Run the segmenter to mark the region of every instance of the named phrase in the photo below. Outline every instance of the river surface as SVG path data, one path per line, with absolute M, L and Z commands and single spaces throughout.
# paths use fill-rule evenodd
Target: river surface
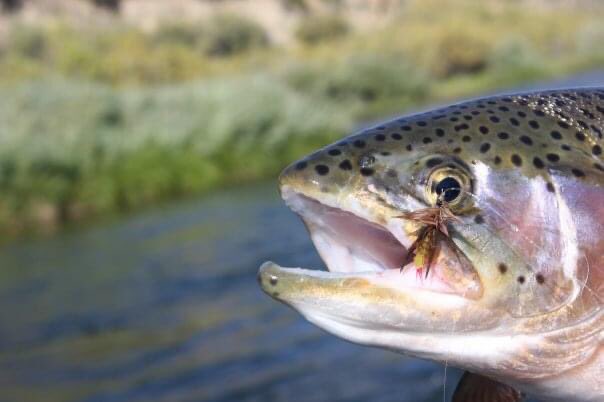
M 290 266 L 323 267 L 301 223 L 280 201 L 274 183 L 223 191 L 195 202 L 182 203 L 154 210 L 107 225 L 4 247 L 0 254 L 0 401 L 86 401 L 90 402 L 153 401 L 442 401 L 444 368 L 435 364 L 411 359 L 392 353 L 352 345 L 325 333 L 303 320 L 298 314 L 261 293 L 256 281 L 257 267 L 268 258 Z M 447 389 L 452 390 L 459 372 L 449 368 Z
M 274 182 L 222 191 L 195 201 L 172 204 L 91 228 L 80 229 L 49 238 L 23 241 L 0 247 L 0 402 L 75 401 L 100 402 L 175 401 L 357 401 L 438 402 L 449 399 L 461 372 L 449 367 L 445 374 L 444 366 L 376 349 L 357 346 L 328 335 L 302 319 L 300 315 L 264 295 L 256 284 L 257 267 L 268 258 L 286 266 L 323 267 L 301 222 L 281 203 Z M 603 83 L 604 74 L 598 73 L 556 83 L 562 85 Z

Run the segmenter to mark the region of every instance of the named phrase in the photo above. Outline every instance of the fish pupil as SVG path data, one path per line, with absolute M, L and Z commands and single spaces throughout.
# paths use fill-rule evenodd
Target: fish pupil
M 442 199 L 446 202 L 451 202 L 455 200 L 459 196 L 461 192 L 461 186 L 459 182 L 455 178 L 451 177 L 446 177 L 437 184 L 436 188 L 436 192 L 440 197 L 442 194 Z

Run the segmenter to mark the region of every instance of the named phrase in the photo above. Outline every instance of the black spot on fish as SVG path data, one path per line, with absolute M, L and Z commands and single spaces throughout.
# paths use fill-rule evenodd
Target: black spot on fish
M 431 143 L 432 141 L 433 140 L 429 137 L 424 137 L 422 141 L 425 144 Z
M 489 133 L 489 131 L 488 127 L 484 126 L 480 126 L 479 129 L 479 130 L 482 134 L 486 134 L 485 135 Z
M 316 167 L 315 165 L 315 170 L 318 174 L 323 176 L 328 174 L 329 172 L 329 167 L 325 165 L 317 165 Z
M 515 126 L 519 126 L 520 123 L 519 122 L 516 118 L 510 118 L 509 120 L 512 125 Z
M 407 131 L 411 131 L 412 129 L 412 127 L 408 125 L 404 125 L 400 127 L 402 129 L 400 130 Z
M 550 135 L 554 140 L 561 140 L 562 138 L 562 136 L 560 132 L 555 130 L 551 132 Z
M 546 185 L 547 190 L 552 193 L 555 193 L 555 189 L 554 185 L 550 182 L 549 181 Z
M 499 123 L 500 121 L 500 119 L 496 116 L 491 116 L 490 115 L 489 120 L 494 123 Z
M 463 148 L 457 147 L 453 149 L 453 153 L 457 154 L 461 153 L 462 149 Z
M 350 161 L 348 160 L 344 160 L 339 164 L 339 168 L 343 170 L 350 170 L 352 169 L 352 165 Z
M 570 128 L 570 125 L 564 121 L 559 121 L 558 124 L 561 128 L 566 129 Z
M 375 136 L 375 140 L 377 141 L 381 141 L 379 142 L 385 141 L 386 137 L 384 134 L 378 134 Z
M 392 133 L 391 136 L 394 140 L 401 140 L 403 138 L 401 134 L 397 133 Z
M 543 284 L 545 281 L 545 277 L 540 273 L 535 276 L 537 277 L 535 277 L 538 284 Z
M 501 164 L 502 160 L 500 156 L 495 156 L 494 161 L 495 164 L 497 165 Z
M 538 157 L 534 157 L 533 160 L 533 165 L 538 169 L 543 169 L 545 166 L 544 162 Z
M 501 274 L 503 274 L 507 273 L 508 269 L 507 265 L 504 263 L 499 263 L 498 265 L 498 269 Z
M 469 142 L 471 141 L 471 137 L 466 135 L 462 137 L 462 141 L 465 142 Z
M 361 175 L 366 176 L 370 176 L 374 174 L 374 169 L 368 168 L 361 168 L 360 171 Z
M 585 173 L 581 170 L 576 168 L 571 169 L 571 170 L 573 174 L 574 175 L 579 178 L 585 177 Z
M 566 151 L 570 151 L 571 149 L 571 147 L 570 146 L 566 144 L 562 144 L 561 147 L 562 150 Z
M 305 161 L 300 161 L 302 162 L 298 162 L 295 166 L 295 169 L 298 170 L 304 170 L 308 165 L 309 164 Z
M 363 140 L 355 140 L 353 143 L 354 146 L 358 148 L 363 148 L 367 145 L 366 144 Z
M 513 154 L 511 158 L 510 159 L 514 165 L 515 166 L 522 166 L 522 158 L 517 154 Z
M 523 135 L 520 137 L 520 141 L 526 145 L 531 146 L 533 145 L 533 142 L 531 138 L 525 135 Z
M 592 154 L 595 155 L 601 155 L 602 153 L 602 148 L 598 145 L 594 145 L 592 148 Z
M 390 156 L 391 154 L 391 153 L 387 151 L 384 151 L 380 152 L 380 155 L 385 156 Z
M 421 127 L 424 127 L 428 124 L 424 121 L 418 121 L 416 124 Z
M 517 279 L 518 283 L 523 284 L 525 283 L 525 277 L 521 275 L 517 277 Z
M 499 139 L 505 140 L 509 138 L 509 134 L 505 132 L 499 132 L 497 135 Z
M 549 153 L 546 156 L 547 160 L 551 162 L 559 162 L 560 158 L 561 157 L 557 154 Z
M 435 131 L 436 136 L 441 137 L 443 137 L 445 134 L 444 130 L 441 128 L 437 128 Z
M 337 156 L 341 154 L 341 151 L 338 149 L 330 149 L 328 152 L 329 155 L 333 156 Z
M 534 120 L 530 120 L 532 121 L 529 121 L 529 126 L 534 129 L 539 129 L 539 127 L 540 127 L 538 122 Z
M 485 153 L 488 152 L 491 147 L 492 146 L 488 143 L 482 143 L 480 147 L 480 151 L 481 153 Z
M 484 217 L 483 219 L 482 215 L 476 215 L 474 218 L 474 222 L 477 224 L 483 224 L 484 222 Z
M 454 126 L 455 131 L 458 131 L 465 130 L 469 129 L 469 125 L 465 123 L 464 123 Z
M 407 151 L 412 151 L 413 147 L 412 148 L 412 144 L 408 144 L 406 147 Z
M 519 117 L 524 118 L 528 115 L 526 113 L 522 111 L 518 111 L 517 114 Z
M 584 141 L 586 137 L 584 136 L 586 135 L 581 132 L 576 132 L 575 136 L 577 139 L 578 140 L 582 142 Z

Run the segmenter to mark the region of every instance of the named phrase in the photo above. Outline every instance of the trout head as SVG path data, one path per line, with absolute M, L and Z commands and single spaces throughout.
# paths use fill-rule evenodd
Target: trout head
M 285 169 L 280 178 L 281 194 L 288 206 L 304 220 L 315 246 L 330 271 L 283 268 L 268 262 L 261 267 L 259 278 L 264 290 L 325 330 L 356 343 L 382 347 L 484 373 L 510 383 L 531 384 L 573 368 L 597 352 L 602 324 L 603 272 L 604 192 L 601 186 L 604 170 L 600 162 L 599 135 L 604 115 L 596 113 L 604 93 L 594 91 L 585 96 L 556 92 L 491 98 L 469 102 L 385 123 L 322 149 Z M 427 227 L 425 220 L 411 218 L 442 206 L 441 200 L 455 219 L 447 219 L 431 238 L 418 244 L 418 236 Z

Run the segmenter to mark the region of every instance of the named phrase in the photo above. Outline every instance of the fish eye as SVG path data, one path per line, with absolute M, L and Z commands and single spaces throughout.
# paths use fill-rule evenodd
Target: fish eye
M 443 200 L 448 203 L 455 201 L 461 194 L 461 185 L 457 179 L 453 177 L 449 176 L 437 182 L 435 190 L 437 195 L 439 199 Z
M 449 161 L 448 163 L 436 166 L 427 173 L 425 192 L 427 202 L 435 206 L 439 206 L 442 202 L 446 202 L 448 206 L 456 210 L 456 212 L 462 212 L 469 209 L 472 205 L 472 199 L 468 195 L 472 190 L 472 180 L 469 172 L 462 166 L 456 164 Z

